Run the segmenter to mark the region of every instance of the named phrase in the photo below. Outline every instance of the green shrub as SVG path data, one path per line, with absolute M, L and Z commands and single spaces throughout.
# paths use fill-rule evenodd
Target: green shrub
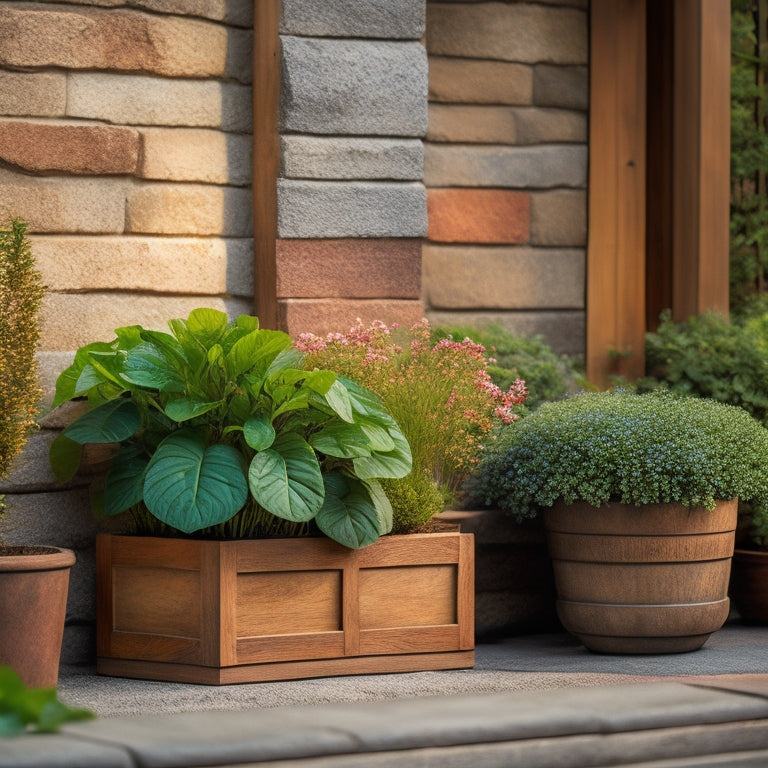
M 586 393 L 557 403 L 546 404 L 505 432 L 470 481 L 470 492 L 478 501 L 507 510 L 519 519 L 536 516 L 538 510 L 562 501 L 569 504 L 580 500 L 596 507 L 611 501 L 637 505 L 678 502 L 687 506 L 713 508 L 716 500 L 735 498 L 764 504 L 768 499 L 768 431 L 742 409 L 706 399 L 679 397 L 663 392 L 640 394 L 625 392 Z
M 759 318 L 742 325 L 729 322 L 727 318 L 714 313 L 706 313 L 675 324 L 666 315 L 656 333 L 646 335 L 646 364 L 649 375 L 636 383 L 639 392 L 644 392 L 659 388 L 665 388 L 679 394 L 711 398 L 720 402 L 740 406 L 765 424 L 768 419 L 768 337 L 767 318 Z
M 429 472 L 413 470 L 409 475 L 401 479 L 383 480 L 381 484 L 392 506 L 393 514 L 393 522 L 392 533 L 406 533 L 414 530 L 427 523 L 435 515 L 443 511 L 446 501 L 440 490 L 434 482 Z
M 482 329 L 466 326 L 444 326 L 434 328 L 432 332 L 433 342 L 445 338 L 461 339 L 468 338 L 484 347 L 495 362 L 490 363 L 487 370 L 495 384 L 506 390 L 518 379 L 525 381 L 528 394 L 524 408 L 532 411 L 544 402 L 557 400 L 581 388 L 580 383 L 583 378 L 575 360 L 565 355 L 556 355 L 540 336 L 529 338 L 518 336 L 497 325 L 491 325 Z
M 30 428 L 34 425 L 42 392 L 38 380 L 35 354 L 40 337 L 38 314 L 44 292 L 39 274 L 35 268 L 24 221 L 16 219 L 6 226 L 0 226 L 0 478 L 8 474 L 13 460 L 23 448 Z

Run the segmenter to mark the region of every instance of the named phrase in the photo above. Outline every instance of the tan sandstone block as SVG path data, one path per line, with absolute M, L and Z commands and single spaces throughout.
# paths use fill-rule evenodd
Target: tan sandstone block
M 66 106 L 66 77 L 65 73 L 39 72 L 33 73 L 0 71 L 0 114 L 10 116 L 38 116 L 55 117 L 64 115 Z
M 250 87 L 229 83 L 222 83 L 208 80 L 163 79 L 140 76 L 97 73 L 70 73 L 67 79 L 67 116 L 96 119 L 123 125 L 155 125 L 220 128 L 227 131 L 249 132 L 252 124 L 252 104 Z
M 214 130 L 177 128 L 171 129 L 147 128 L 141 130 L 143 152 L 139 173 L 142 178 L 175 181 L 194 181 L 220 184 L 249 185 L 252 177 L 252 164 L 251 155 L 252 137 L 242 134 L 229 134 Z
M 252 201 L 249 189 L 195 184 L 168 184 L 156 183 L 136 187 L 129 193 L 126 218 L 126 231 L 133 233 L 179 234 L 196 235 L 216 235 L 240 237 L 247 237 L 253 234 L 252 213 Z
M 427 49 L 430 54 L 468 57 L 527 63 L 583 64 L 587 62 L 588 42 L 587 15 L 583 10 L 518 3 L 512 4 L 494 2 L 481 4 L 463 4 L 429 3 L 427 7 Z
M 426 303 L 433 309 L 544 309 L 583 308 L 585 285 L 585 255 L 583 250 L 536 249 L 528 248 L 440 246 L 425 245 L 423 251 L 424 294 Z
M 85 344 L 95 341 L 109 341 L 114 339 L 114 329 L 128 325 L 139 324 L 149 329 L 167 331 L 167 320 L 175 318 L 186 318 L 193 309 L 200 307 L 208 307 L 227 312 L 230 317 L 252 313 L 252 301 L 218 296 L 180 296 L 109 292 L 73 294 L 48 293 L 45 297 L 41 314 L 42 337 L 41 342 L 41 352 L 60 352 L 73 351 Z
M 125 0 L 58 0 L 59 4 L 87 5 L 111 8 L 128 5 L 161 13 L 206 18 L 217 21 L 225 21 L 239 26 L 248 27 L 253 25 L 253 4 L 245 0 L 129 0 L 128 4 Z
M 535 192 L 531 194 L 531 242 L 536 245 L 553 246 L 586 246 L 587 236 L 587 193 L 582 190 L 556 190 L 544 192 Z
M 79 232 L 118 233 L 123 231 L 125 216 L 125 183 L 122 179 L 104 178 L 100 179 L 55 177 L 42 178 L 28 176 L 0 170 L 0 220 L 18 216 L 28 221 L 30 232 Z
M 95 69 L 153 73 L 173 77 L 220 77 L 247 78 L 251 68 L 248 64 L 248 43 L 243 30 L 228 30 L 222 25 L 200 20 L 171 16 L 166 17 L 123 9 L 106 10 L 83 7 L 30 6 L 18 3 L 6 3 L 0 18 L 0 64 L 12 67 L 59 67 L 69 69 Z
M 450 102 L 522 105 L 531 104 L 533 99 L 533 67 L 524 64 L 490 61 L 478 61 L 467 59 L 442 57 L 429 55 L 429 99 L 433 102 Z
M 280 324 L 294 337 L 301 333 L 307 332 L 322 335 L 332 332 L 345 332 L 356 323 L 358 317 L 365 325 L 377 319 L 388 324 L 397 323 L 404 327 L 409 327 L 424 317 L 423 304 L 417 300 L 383 300 L 295 299 L 279 301 Z
M 28 171 L 42 173 L 54 171 L 77 175 L 133 174 L 136 170 L 139 152 L 139 137 L 137 132 L 126 128 L 92 125 L 71 125 L 17 121 L 0 121 L 0 160 Z
M 117 236 L 85 237 L 32 235 L 31 239 L 33 252 L 44 282 L 51 291 L 93 291 L 116 290 L 208 295 L 225 293 L 249 297 L 253 296 L 253 246 L 250 238 L 237 239 L 169 237 Z

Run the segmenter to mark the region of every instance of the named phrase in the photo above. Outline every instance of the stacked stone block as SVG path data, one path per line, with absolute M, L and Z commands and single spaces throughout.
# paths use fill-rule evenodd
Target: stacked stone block
M 280 116 L 281 161 L 278 196 L 277 290 L 283 322 L 291 333 L 341 331 L 350 327 L 357 318 L 407 324 L 420 318 L 421 240 L 427 229 L 426 194 L 423 182 L 423 137 L 427 127 L 427 56 L 421 41 L 424 30 L 424 3 L 409 0 L 284 0 L 281 27 L 282 69 Z
M 564 0 L 560 2 L 428 2 L 426 36 L 429 59 L 429 125 L 425 150 L 425 182 L 428 189 L 429 234 L 423 252 L 423 295 L 429 318 L 439 324 L 486 325 L 494 322 L 524 335 L 543 334 L 557 351 L 572 353 L 584 352 L 586 231 L 588 57 L 587 0 Z
M 44 3 L 3 2 L 0 12 L 0 219 L 19 216 L 29 222 L 33 252 L 48 289 L 42 314 L 43 328 L 40 358 L 47 403 L 51 400 L 55 376 L 71 362 L 74 350 L 85 342 L 113 339 L 113 328 L 136 323 L 162 330 L 169 318 L 185 316 L 196 306 L 213 306 L 234 315 L 251 311 L 253 291 L 251 160 L 252 1 L 240 0 L 55 0 Z M 97 525 L 90 511 L 86 475 L 62 489 L 48 471 L 48 446 L 57 432 L 73 415 L 66 411 L 48 414 L 0 492 L 6 492 L 9 510 L 0 520 L 0 536 L 10 542 L 47 543 L 74 548 L 79 560 L 72 575 L 63 660 L 77 663 L 93 657 L 93 538 Z M 88 472 L 100 470 L 99 456 L 88 462 Z

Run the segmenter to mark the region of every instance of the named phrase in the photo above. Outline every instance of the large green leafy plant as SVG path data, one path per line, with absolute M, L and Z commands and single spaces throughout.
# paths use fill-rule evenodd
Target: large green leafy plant
M 92 343 L 78 350 L 73 364 L 58 377 L 54 405 L 85 396 L 92 407 L 66 428 L 52 446 L 51 463 L 60 480 L 72 476 L 79 466 L 82 445 L 90 443 L 118 443 L 103 493 L 103 509 L 110 516 L 130 509 L 145 533 L 166 527 L 182 532 L 238 538 L 269 535 L 294 535 L 317 529 L 346 546 L 356 548 L 370 544 L 391 528 L 391 508 L 378 479 L 404 477 L 412 468 L 409 444 L 377 395 L 329 370 L 304 370 L 302 356 L 286 333 L 259 328 L 257 318 L 244 315 L 230 322 L 224 312 L 198 308 L 186 318 L 169 321 L 170 334 L 133 326 L 118 329 L 112 343 Z
M 642 395 L 628 392 L 587 393 L 560 402 L 546 404 L 509 430 L 492 449 L 472 480 L 472 491 L 479 501 L 502 508 L 520 519 L 535 516 L 540 509 L 550 507 L 560 500 L 568 504 L 580 500 L 596 507 L 612 501 L 638 505 L 677 502 L 690 507 L 714 508 L 717 500 L 735 498 L 764 504 L 768 499 L 768 430 L 742 409 L 708 400 L 655 392 Z

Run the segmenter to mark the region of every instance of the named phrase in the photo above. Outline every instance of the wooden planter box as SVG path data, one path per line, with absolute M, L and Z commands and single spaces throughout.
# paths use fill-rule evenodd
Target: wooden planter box
M 349 550 L 327 539 L 287 539 L 220 542 L 101 534 L 97 538 L 97 672 L 126 677 L 210 684 L 224 684 L 352 674 L 368 674 L 472 667 L 474 660 L 474 607 L 473 538 L 471 534 L 438 533 L 388 536 L 361 550 Z

